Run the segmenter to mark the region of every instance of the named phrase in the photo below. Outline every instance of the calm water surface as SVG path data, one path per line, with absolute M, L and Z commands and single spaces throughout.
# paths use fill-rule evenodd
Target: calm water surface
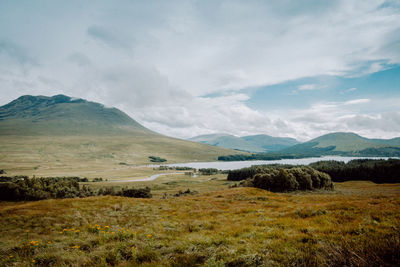
M 307 165 L 314 162 L 325 160 L 333 160 L 338 161 L 347 162 L 354 159 L 388 159 L 388 157 L 353 157 L 331 156 L 326 156 L 322 157 L 317 157 L 294 159 L 271 160 L 265 161 L 266 160 L 244 161 L 227 161 L 205 162 L 198 162 L 180 163 L 160 165 L 147 165 L 150 167 L 166 166 L 173 167 L 189 167 L 198 169 L 203 168 L 215 168 L 221 170 L 229 170 L 240 169 L 245 167 L 249 167 L 253 165 L 274 164 L 279 164 L 302 165 Z

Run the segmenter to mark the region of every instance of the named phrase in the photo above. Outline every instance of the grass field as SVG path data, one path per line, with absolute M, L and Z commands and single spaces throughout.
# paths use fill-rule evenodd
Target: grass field
M 130 177 L 138 172 L 135 167 L 145 164 L 151 164 L 148 156 L 157 156 L 167 159 L 167 163 L 195 161 L 216 161 L 218 156 L 237 153 L 235 151 L 158 135 L 114 136 L 23 136 L 0 136 L 0 169 L 6 170 L 8 175 L 65 176 L 98 177 L 109 178 Z
M 191 177 L 183 175 L 162 176 L 155 181 L 126 184 L 138 186 L 151 186 L 154 199 L 135 199 L 119 197 L 93 197 L 81 199 L 48 200 L 33 202 L 0 202 L 0 244 L 0 266 L 50 265 L 103 266 L 109 265 L 126 266 L 142 265 L 147 266 L 261 266 L 322 266 L 326 265 L 367 266 L 397 266 L 400 262 L 400 185 L 378 185 L 368 182 L 346 182 L 335 185 L 335 191 L 324 191 L 277 194 L 253 188 L 228 188 L 235 183 L 226 181 L 226 175 Z M 196 194 L 177 197 L 173 195 L 188 188 Z M 98 186 L 102 183 L 92 183 Z

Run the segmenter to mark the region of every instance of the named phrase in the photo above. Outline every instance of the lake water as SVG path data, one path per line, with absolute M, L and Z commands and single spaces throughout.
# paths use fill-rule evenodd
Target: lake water
M 203 168 L 215 168 L 221 170 L 230 170 L 239 169 L 252 166 L 252 165 L 275 164 L 305 165 L 315 162 L 325 160 L 332 160 L 346 162 L 356 159 L 388 159 L 388 157 L 353 157 L 331 156 L 325 156 L 321 157 L 317 157 L 294 159 L 271 160 L 265 161 L 266 160 L 243 161 L 227 161 L 205 162 L 197 162 L 181 163 L 158 165 L 147 165 L 150 167 L 168 166 L 171 167 L 189 167 L 198 169 Z

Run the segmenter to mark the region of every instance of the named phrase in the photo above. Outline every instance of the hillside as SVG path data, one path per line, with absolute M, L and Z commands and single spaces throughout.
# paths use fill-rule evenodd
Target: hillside
M 296 144 L 298 144 L 298 141 L 292 138 L 288 138 L 274 137 L 267 135 L 258 135 L 238 137 L 232 135 L 226 134 L 209 134 L 207 135 L 202 135 L 194 137 L 189 140 L 207 144 L 215 146 L 233 149 L 251 152 L 271 152 L 278 151 Z
M 304 143 L 296 145 L 281 151 L 282 153 L 303 154 L 323 155 L 329 154 L 363 156 L 398 156 L 400 153 L 400 147 L 399 138 L 389 139 L 369 139 L 353 133 L 338 132 L 336 133 L 332 133 L 321 136 Z
M 108 108 L 98 103 L 61 95 L 51 97 L 39 96 L 23 96 L 0 108 L 0 169 L 4 169 L 11 174 L 43 175 L 47 176 L 62 175 L 69 175 L 96 176 L 101 174 L 105 177 L 129 176 L 132 172 L 131 167 L 143 164 L 150 164 L 148 156 L 156 156 L 167 159 L 167 162 L 208 161 L 217 160 L 217 156 L 235 153 L 235 151 L 169 137 L 150 131 L 121 111 L 115 108 Z

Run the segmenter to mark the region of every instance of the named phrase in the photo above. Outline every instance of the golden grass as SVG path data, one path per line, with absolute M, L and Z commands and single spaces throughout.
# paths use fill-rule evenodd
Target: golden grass
M 0 265 L 63 265 L 90 266 L 109 265 L 130 266 L 135 265 L 158 266 L 261 266 L 317 266 L 332 265 L 365 266 L 398 265 L 400 261 L 399 249 L 400 205 L 400 185 L 378 185 L 366 182 L 349 182 L 337 184 L 334 192 L 318 192 L 277 194 L 253 188 L 227 188 L 223 176 L 200 177 L 201 183 L 184 184 L 190 179 L 177 176 L 163 178 L 150 184 L 157 196 L 153 199 L 134 199 L 119 197 L 94 197 L 82 199 L 47 200 L 34 202 L 16 203 L 0 202 L 0 244 Z M 185 187 L 198 191 L 197 195 L 161 198 L 164 193 L 170 193 Z M 174 180 L 178 182 L 172 188 L 165 184 Z

